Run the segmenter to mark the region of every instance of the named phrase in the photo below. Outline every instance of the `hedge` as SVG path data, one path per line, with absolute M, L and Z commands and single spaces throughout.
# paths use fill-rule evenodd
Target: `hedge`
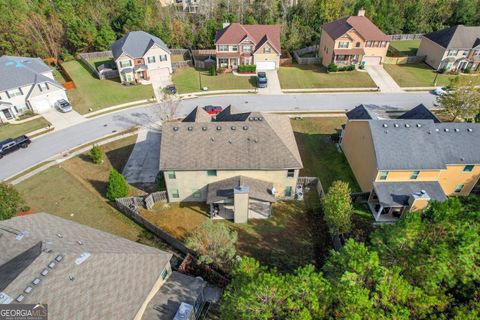
M 241 73 L 255 73 L 256 71 L 256 65 L 239 65 L 238 68 L 238 72 Z

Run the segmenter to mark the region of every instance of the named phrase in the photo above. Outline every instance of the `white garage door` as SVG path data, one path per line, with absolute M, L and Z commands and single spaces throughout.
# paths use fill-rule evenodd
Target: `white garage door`
M 44 100 L 37 100 L 34 102 L 32 102 L 32 107 L 36 113 L 42 113 L 47 111 L 50 110 L 51 106 L 48 100 L 46 99 L 42 99 Z
M 381 62 L 381 57 L 377 56 L 365 56 L 363 59 L 364 62 L 365 60 L 365 65 L 379 65 Z
M 168 68 L 162 68 L 158 69 L 154 69 L 149 71 L 150 75 L 150 78 L 151 82 L 160 87 L 164 87 L 170 84 L 171 82 L 170 73 Z
M 256 63 L 257 70 L 275 70 L 276 68 L 276 62 L 274 61 L 261 61 Z

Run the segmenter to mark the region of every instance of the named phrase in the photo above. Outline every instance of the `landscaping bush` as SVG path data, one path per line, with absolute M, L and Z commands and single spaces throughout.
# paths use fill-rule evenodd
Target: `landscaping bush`
M 362 64 L 360 64 L 359 67 L 360 70 L 364 70 L 365 66 Z
M 467 74 L 471 73 L 471 68 L 465 68 L 463 71 L 463 73 Z
M 446 72 L 446 68 L 444 67 L 437 70 L 439 71 L 436 71 L 440 74 L 442 74 Z
M 90 156 L 92 160 L 92 162 L 96 164 L 100 164 L 103 163 L 104 152 L 96 145 L 93 145 L 92 149 L 90 151 Z
M 128 195 L 129 187 L 127 182 L 123 176 L 116 170 L 115 169 L 111 169 L 109 176 L 107 188 L 106 196 L 109 200 L 113 201 L 118 198 L 126 197 Z
M 353 65 L 348 66 L 347 69 L 349 71 L 354 71 L 355 69 L 355 65 L 351 64 Z
M 337 71 L 342 72 L 347 70 L 347 67 L 342 66 L 337 69 L 339 70 Z
M 18 191 L 12 186 L 5 183 L 0 183 L 0 220 L 5 220 L 15 216 L 18 211 L 28 211 L 29 209 L 25 204 L 24 200 Z
M 221 74 L 225 73 L 226 69 L 226 68 L 221 67 L 217 69 L 217 74 Z
M 330 63 L 327 67 L 327 71 L 330 72 L 337 72 L 338 70 L 338 66 L 336 64 L 332 63 Z
M 238 72 L 241 73 L 255 73 L 256 71 L 256 65 L 239 65 L 238 68 Z
M 215 65 L 212 65 L 210 69 L 210 76 L 216 76 L 217 74 L 217 70 Z

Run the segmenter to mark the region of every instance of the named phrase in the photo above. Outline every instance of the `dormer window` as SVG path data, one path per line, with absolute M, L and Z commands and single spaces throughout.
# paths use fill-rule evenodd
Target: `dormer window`
M 458 50 L 448 50 L 447 52 L 447 56 L 456 56 L 458 54 Z

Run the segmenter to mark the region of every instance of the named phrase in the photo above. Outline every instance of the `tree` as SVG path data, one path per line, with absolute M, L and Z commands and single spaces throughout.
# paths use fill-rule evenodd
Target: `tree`
M 108 49 L 112 43 L 116 40 L 116 35 L 115 33 L 109 25 L 105 25 L 100 28 L 95 38 L 94 45 L 94 49 L 99 51 L 103 51 L 108 50 Z
M 324 212 L 324 218 L 329 228 L 330 233 L 335 236 L 339 236 L 350 231 L 351 227 L 351 218 L 353 210 L 350 195 L 350 188 L 347 182 L 340 181 L 334 181 L 327 193 L 322 200 Z
M 441 95 L 436 99 L 444 111 L 448 114 L 452 116 L 452 121 L 454 121 L 458 118 L 465 119 L 474 119 L 476 115 L 480 112 L 480 89 L 475 87 L 474 79 L 470 77 L 456 77 L 451 83 L 450 90 L 444 94 Z
M 92 160 L 92 162 L 96 164 L 100 164 L 103 163 L 104 152 L 103 152 L 101 148 L 100 149 L 97 145 L 93 145 L 93 146 L 90 151 L 90 156 Z
M 16 215 L 16 213 L 22 210 L 26 211 L 25 210 L 25 202 L 19 192 L 12 186 L 2 182 L 0 185 L 0 220 L 8 219 Z
M 128 183 L 125 179 L 116 169 L 112 168 L 110 172 L 107 187 L 106 197 L 110 200 L 113 201 L 118 198 L 126 197 L 128 195 L 129 189 Z
M 207 264 L 213 264 L 219 266 L 228 266 L 232 261 L 236 254 L 235 245 L 237 238 L 237 232 L 230 230 L 227 225 L 220 223 L 213 223 L 212 220 L 208 219 L 189 236 L 186 241 L 186 246 L 190 248 L 199 254 L 199 262 Z

